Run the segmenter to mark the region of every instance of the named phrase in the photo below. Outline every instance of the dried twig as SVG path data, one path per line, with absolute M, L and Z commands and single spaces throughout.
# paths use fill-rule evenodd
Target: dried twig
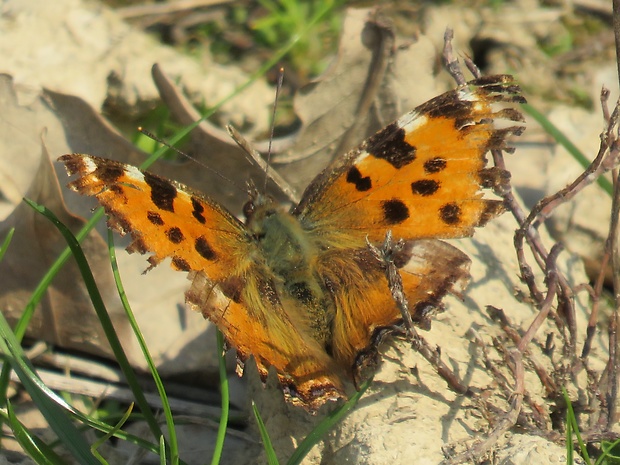
M 522 240 L 526 239 L 533 251 L 541 270 L 545 270 L 545 264 L 548 254 L 536 230 L 525 226 L 527 216 L 514 196 L 508 180 L 500 193 L 507 207 L 522 227 L 517 233 L 515 240 L 522 278 L 528 287 L 535 302 L 540 306 L 544 301 L 543 293 L 537 287 L 534 274 L 525 257 Z M 458 84 L 463 84 L 465 80 L 458 66 L 458 61 L 454 58 L 451 45 L 452 31 L 448 29 L 444 37 L 445 43 L 443 56 L 448 70 Z M 572 303 L 572 292 L 567 281 L 562 275 L 557 275 L 560 283 L 561 294 L 557 299 L 568 306 L 566 312 L 569 321 L 574 321 Z M 495 166 L 506 170 L 506 165 L 501 150 L 492 150 L 492 154 Z M 464 62 L 474 77 L 480 77 L 480 72 L 474 63 L 469 59 L 465 57 Z
M 96 398 L 114 399 L 128 404 L 135 400 L 130 389 L 120 384 L 98 381 L 86 378 L 65 376 L 43 368 L 38 368 L 37 372 L 45 385 L 54 390 L 67 392 L 80 395 Z M 177 413 L 189 415 L 216 417 L 220 415 L 220 408 L 202 403 L 194 402 L 179 398 L 174 398 L 170 397 L 169 399 L 172 410 Z M 145 393 L 146 399 L 149 405 L 154 408 L 161 408 L 161 399 L 157 394 L 149 393 Z M 11 374 L 11 380 L 15 382 L 21 382 L 13 372 Z M 213 400 L 215 405 L 216 399 Z
M 514 349 L 507 352 L 507 361 L 513 373 L 515 381 L 515 385 L 510 396 L 511 400 L 508 410 L 499 415 L 495 425 L 484 440 L 476 443 L 465 451 L 455 456 L 450 457 L 439 463 L 442 465 L 454 465 L 470 461 L 476 462 L 481 457 L 485 454 L 496 444 L 500 437 L 515 425 L 521 411 L 525 391 L 524 378 L 524 370 L 522 354 L 518 349 Z M 484 344 L 480 339 L 477 344 L 485 351 Z M 499 376 L 495 379 L 501 379 L 503 376 Z M 490 362 L 488 365 L 493 366 Z M 498 370 L 495 374 L 499 374 Z
M 614 194 L 612 204 L 612 208 L 611 223 L 608 237 L 606 243 L 606 249 L 611 251 L 611 261 L 613 273 L 614 299 L 614 310 L 611 317 L 608 330 L 609 338 L 609 359 L 606 369 L 609 373 L 609 387 L 607 393 L 607 403 L 608 407 L 607 428 L 610 429 L 616 423 L 616 418 L 618 391 L 618 379 L 620 356 L 618 353 L 618 332 L 620 304 L 620 248 L 618 244 L 620 237 L 619 221 L 620 209 L 620 177 L 616 169 L 614 175 Z
M 586 337 L 582 351 L 581 358 L 585 360 L 590 352 L 593 338 L 596 332 L 596 325 L 598 321 L 599 308 L 605 279 L 605 272 L 612 258 L 612 248 L 614 235 L 618 236 L 613 225 L 613 215 L 600 267 L 600 272 L 595 282 L 592 298 L 592 305 L 586 333 Z M 618 158 L 616 145 L 617 139 L 614 134 L 619 114 L 618 105 L 610 115 L 608 104 L 609 91 L 603 87 L 601 93 L 601 106 L 605 120 L 607 124 L 607 129 L 601 136 L 601 146 L 598 153 L 609 151 L 610 153 L 605 159 L 609 161 L 605 164 L 610 168 Z M 612 270 L 617 269 L 612 267 Z
M 548 396 L 556 395 L 559 390 L 553 378 L 548 374 L 546 369 L 537 361 L 533 358 L 527 346 L 522 343 L 522 338 L 514 328 L 514 326 L 508 319 L 503 310 L 491 306 L 487 306 L 487 310 L 489 314 L 494 320 L 499 321 L 502 329 L 508 336 L 515 346 L 523 346 L 524 348 L 523 355 L 528 358 L 541 382 Z
M 452 46 L 452 41 L 454 36 L 452 28 L 447 28 L 444 35 L 444 48 L 443 52 L 444 64 L 447 70 L 451 75 L 454 79 L 458 85 L 462 85 L 466 83 L 466 80 L 460 68 L 458 61 L 454 56 Z

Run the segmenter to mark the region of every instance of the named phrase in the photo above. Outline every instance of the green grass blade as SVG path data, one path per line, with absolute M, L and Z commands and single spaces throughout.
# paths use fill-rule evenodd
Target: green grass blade
M 582 457 L 587 465 L 592 465 L 589 455 L 587 451 L 587 447 L 582 438 L 580 432 L 576 417 L 573 410 L 571 401 L 565 388 L 562 386 L 562 392 L 566 405 L 567 410 L 566 414 L 567 432 L 567 458 L 570 454 L 572 458 L 572 434 L 576 436 Z M 572 460 L 569 464 L 573 464 Z M 569 429 L 570 431 L 570 437 L 569 434 Z
M 0 406 L 5 406 L 7 402 L 7 395 L 9 369 L 7 365 L 7 367 L 3 367 L 2 372 L 0 375 Z M 0 248 L 0 262 L 3 258 L 10 245 L 13 236 L 16 228 L 10 228 Z M 3 421 L 0 418 L 0 427 Z
M 41 387 L 43 384 L 25 355 L 18 340 L 17 340 L 3 314 L 0 311 L 0 349 L 3 353 L 6 361 L 14 370 L 35 404 L 45 418 L 49 425 L 65 446 L 81 465 L 100 465 L 90 451 L 90 446 L 77 428 L 70 420 L 60 405 L 48 397 Z
M 344 416 L 355 406 L 372 382 L 372 377 L 360 385 L 360 390 L 353 395 L 349 400 L 340 407 L 331 413 L 320 423 L 310 433 L 299 445 L 288 461 L 286 465 L 295 465 L 300 463 L 312 448 L 316 444 L 317 444 L 326 433 L 333 428 L 334 425 L 341 421 Z
M 115 437 L 129 442 L 154 453 L 158 452 L 157 446 L 139 437 L 132 435 L 120 430 L 114 431 L 114 428 L 108 424 L 94 419 L 83 414 L 69 405 L 58 395 L 49 389 L 38 377 L 34 371 L 33 372 L 27 364 L 23 369 L 25 373 L 30 379 L 50 401 L 54 402 L 62 408 L 71 417 L 83 423 L 84 427 L 90 427 L 105 433 L 112 432 Z M 133 415 L 136 417 L 143 418 L 143 415 Z
M 218 330 L 216 331 L 217 343 L 217 348 L 219 368 L 221 403 L 222 412 L 221 415 L 211 465 L 218 465 L 221 459 L 228 424 L 230 404 L 229 388 L 224 351 L 224 341 L 222 333 Z
M 65 465 L 65 462 L 56 454 L 54 450 L 33 434 L 18 420 L 13 409 L 11 402 L 7 402 L 7 415 L 3 418 L 11 428 L 16 439 L 22 448 L 28 455 L 32 459 L 38 464 L 45 465 Z
M 1 246 L 0 247 L 0 260 L 1 262 L 9 246 L 15 231 L 15 228 L 10 228 Z
M 565 148 L 583 168 L 587 168 L 592 163 L 550 120 L 535 108 L 528 104 L 522 104 L 521 106 L 525 112 L 534 118 L 549 135 L 555 139 L 555 141 Z M 600 176 L 597 180 L 597 182 L 602 189 L 611 197 L 613 192 L 613 188 L 612 184 L 607 178 Z
M 73 254 L 68 246 L 60 255 L 59 257 L 52 265 L 40 282 L 33 293 L 30 300 L 26 306 L 24 313 L 16 325 L 14 331 L 17 338 L 21 341 L 36 307 L 43 297 L 46 291 L 53 279 L 63 267 L 66 262 Z M 83 240 L 90 231 L 103 216 L 103 210 L 99 209 L 75 237 L 79 241 Z M 33 205 L 26 199 L 23 200 L 30 205 Z
M 167 451 L 165 438 L 162 434 L 161 438 L 160 436 L 159 447 L 160 465 L 165 465 L 167 464 L 166 455 L 166 449 Z
M 128 360 L 116 333 L 111 320 L 98 289 L 86 258 L 76 238 L 66 226 L 60 222 L 54 214 L 47 208 L 39 205 L 28 199 L 24 199 L 27 204 L 50 220 L 57 228 L 66 240 L 77 263 L 95 310 L 117 361 L 121 369 L 141 411 L 154 436 L 159 437 L 162 433 L 143 393 L 134 371 Z
M 85 415 L 74 409 L 58 396 L 43 384 L 34 371 L 27 365 L 23 365 L 22 370 L 38 388 L 47 400 L 53 402 L 66 411 L 65 413 L 80 421 L 85 425 L 103 432 L 108 433 L 112 431 L 115 437 L 128 441 L 152 452 L 157 453 L 158 449 L 154 444 L 137 437 L 121 431 L 115 431 L 114 428 L 107 424 L 93 419 Z M 2 369 L 8 374 L 10 370 L 10 364 L 5 364 Z M 14 336 L 7 324 L 6 330 Z M 17 341 L 17 347 L 21 352 L 21 348 Z M 33 400 L 37 397 L 36 394 L 32 394 Z M 44 398 L 43 402 L 47 401 Z
M 566 429 L 565 439 L 566 441 L 566 461 L 567 465 L 572 465 L 574 462 L 574 451 L 572 442 L 573 432 L 573 422 L 569 415 L 567 410 Z
M 602 453 L 595 463 L 595 465 L 613 465 L 620 464 L 620 456 L 619 451 L 614 450 L 620 446 L 620 439 L 613 442 L 601 441 L 601 447 Z
M 267 430 L 254 401 L 252 401 L 252 407 L 253 411 L 261 437 L 266 454 L 269 465 L 279 465 L 278 460 Z
M 95 456 L 99 459 L 101 463 L 107 463 L 103 457 L 98 453 L 97 449 L 108 440 L 113 437 L 115 433 L 119 431 L 126 422 L 130 416 L 132 412 L 134 404 L 132 402 L 125 413 L 115 426 L 108 432 L 100 438 L 91 446 L 91 450 Z
M 116 258 L 112 231 L 108 229 L 108 238 L 109 254 L 113 273 L 119 296 L 132 329 L 141 349 L 150 371 L 162 402 L 162 406 L 168 428 L 171 464 L 175 465 L 179 463 L 179 454 L 177 437 L 172 414 L 166 392 L 163 383 L 148 349 L 146 342 L 141 332 L 125 292 L 120 275 Z

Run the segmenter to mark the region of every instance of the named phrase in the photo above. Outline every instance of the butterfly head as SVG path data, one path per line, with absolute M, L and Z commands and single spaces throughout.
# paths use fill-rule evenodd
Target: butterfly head
M 245 217 L 245 221 L 247 228 L 255 234 L 259 233 L 266 221 L 280 211 L 280 207 L 273 197 L 260 192 L 255 187 L 250 187 L 249 194 L 249 200 L 243 205 L 243 213 Z

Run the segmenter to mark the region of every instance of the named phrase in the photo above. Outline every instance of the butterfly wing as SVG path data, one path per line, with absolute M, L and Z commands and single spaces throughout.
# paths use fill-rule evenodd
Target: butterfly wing
M 208 270 L 210 278 L 215 282 L 224 282 L 231 272 L 239 273 L 244 265 L 237 257 L 251 246 L 251 239 L 244 229 L 243 224 L 216 203 L 177 183 L 140 170 L 132 166 L 89 155 L 73 154 L 60 157 L 70 175 L 79 174 L 78 178 L 68 184 L 69 188 L 83 195 L 95 196 L 109 216 L 108 225 L 122 234 L 131 233 L 133 241 L 128 248 L 129 252 L 152 253 L 148 260 L 153 268 L 165 258 L 171 258 L 171 266 L 179 271 Z
M 390 329 L 402 320 L 402 314 L 390 292 L 383 265 L 367 248 L 345 251 L 332 251 L 323 255 L 317 264 L 317 268 L 330 284 L 336 310 L 332 332 L 333 356 L 339 363 L 355 372 L 363 365 L 366 355 L 372 355 L 385 329 Z M 431 317 L 441 306 L 441 301 L 448 292 L 460 296 L 469 280 L 469 269 L 470 261 L 466 254 L 446 243 L 438 240 L 415 240 L 405 242 L 403 248 L 392 257 L 402 279 L 404 291 L 414 323 L 423 327 L 429 327 Z
M 60 157 L 70 175 L 79 175 L 67 186 L 78 193 L 96 197 L 109 216 L 108 225 L 124 234 L 129 232 L 133 239 L 127 251 L 153 254 L 148 259 L 152 267 L 169 257 L 172 267 L 181 271 L 189 271 L 193 283 L 186 295 L 187 301 L 218 326 L 230 344 L 235 347 L 242 361 L 253 355 L 262 378 L 266 377 L 269 366 L 275 367 L 289 400 L 312 410 L 326 401 L 343 397 L 344 393 L 338 370 L 322 348 L 304 333 L 304 324 L 285 311 L 275 290 L 274 279 L 252 237 L 241 222 L 217 203 L 183 185 L 142 171 L 132 166 L 88 155 L 73 154 Z
M 501 129 L 494 126 L 493 120 L 522 121 L 522 115 L 514 109 L 506 108 L 495 111 L 492 107 L 495 102 L 525 102 L 511 76 L 498 75 L 478 79 L 426 102 L 377 133 L 324 171 L 308 188 L 294 212 L 307 229 L 333 247 L 362 247 L 366 238 L 375 243 L 382 241 L 388 228 L 396 238 L 412 239 L 425 238 L 450 238 L 471 235 L 474 227 L 483 225 L 503 210 L 501 202 L 483 198 L 480 189 L 498 184 L 507 173 L 496 168 L 485 169 L 487 150 L 505 148 L 505 138 L 510 134 L 518 134 L 523 128 L 514 126 Z
M 380 245 L 389 229 L 396 239 L 405 239 L 406 246 L 399 258 L 398 266 L 413 318 L 423 322 L 427 311 L 440 305 L 441 298 L 448 292 L 458 293 L 467 281 L 469 260 L 461 251 L 434 239 L 466 236 L 504 210 L 501 201 L 484 198 L 481 189 L 501 184 L 508 173 L 496 168 L 485 168 L 487 150 L 505 148 L 505 139 L 510 134 L 520 134 L 521 126 L 495 127 L 494 120 L 523 121 L 521 114 L 513 108 L 493 109 L 494 104 L 500 102 L 525 102 L 510 76 L 492 76 L 478 79 L 426 102 L 368 139 L 358 148 L 337 160 L 310 185 L 294 212 L 322 251 L 316 267 L 331 293 L 336 308 L 332 332 L 335 359 L 354 370 L 359 355 L 374 348 L 373 335 L 378 328 L 395 325 L 402 317 L 391 295 L 383 266 L 369 251 L 365 241 Z

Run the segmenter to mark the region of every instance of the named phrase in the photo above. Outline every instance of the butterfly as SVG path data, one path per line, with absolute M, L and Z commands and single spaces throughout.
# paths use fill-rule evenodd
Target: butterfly
M 170 257 L 173 269 L 188 272 L 192 283 L 185 300 L 221 330 L 230 346 L 236 349 L 240 375 L 247 360 L 253 357 L 263 382 L 273 366 L 287 400 L 312 412 L 327 402 L 347 397 L 347 391 L 357 380 L 384 333 L 402 322 L 402 315 L 392 296 L 382 263 L 367 244 L 379 247 L 388 231 L 403 243 L 392 259 L 401 276 L 413 322 L 426 327 L 448 292 L 459 295 L 469 278 L 469 258 L 459 250 L 439 239 L 466 237 L 505 210 L 502 201 L 483 197 L 482 189 L 500 185 L 510 174 L 497 167 L 487 168 L 485 155 L 491 149 L 506 149 L 506 137 L 522 133 L 523 125 L 495 126 L 494 120 L 523 121 L 522 115 L 513 107 L 494 108 L 498 102 L 525 103 L 511 75 L 496 75 L 476 79 L 420 105 L 334 161 L 309 184 L 298 204 L 287 210 L 265 194 L 253 190 L 244 208 L 245 222 L 207 196 L 188 187 L 128 165 L 90 155 L 71 154 L 60 157 L 70 175 L 78 175 L 67 187 L 81 194 L 96 197 L 108 215 L 109 227 L 133 237 L 128 252 L 149 253 L 150 268 Z

